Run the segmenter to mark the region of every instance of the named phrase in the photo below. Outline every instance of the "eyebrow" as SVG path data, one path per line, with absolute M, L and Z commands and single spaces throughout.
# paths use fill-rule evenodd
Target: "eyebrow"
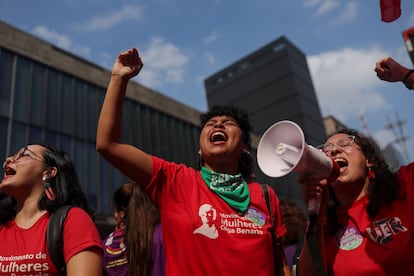
M 40 155 L 35 152 L 34 151 L 30 149 L 26 146 L 25 148 L 26 150 L 34 155 L 39 158 L 43 160 L 44 160 L 43 154 L 42 156 L 40 153 Z

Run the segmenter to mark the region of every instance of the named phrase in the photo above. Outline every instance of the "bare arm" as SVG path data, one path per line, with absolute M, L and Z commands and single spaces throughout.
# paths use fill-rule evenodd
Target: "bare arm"
M 410 74 L 410 69 L 400 64 L 390 57 L 384 57 L 376 62 L 375 71 L 379 79 L 390 82 L 396 82 L 400 81 L 404 83 L 409 89 L 413 89 L 414 78 L 414 74 Z
M 66 265 L 67 271 L 68 276 L 102 276 L 102 254 L 99 248 L 92 248 L 88 250 L 82 251 L 75 255 L 70 258 Z
M 144 185 L 151 179 L 152 171 L 152 165 L 151 156 L 139 149 L 131 145 L 121 143 L 122 127 L 122 117 L 123 103 L 125 96 L 128 81 L 139 73 L 143 65 L 136 49 L 134 48 L 120 54 L 113 65 L 112 74 L 107 90 L 98 122 L 96 142 L 96 149 L 104 158 L 130 178 Z

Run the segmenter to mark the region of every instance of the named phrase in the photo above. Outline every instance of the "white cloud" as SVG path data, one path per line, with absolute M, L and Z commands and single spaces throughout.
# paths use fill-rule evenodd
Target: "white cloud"
M 354 1 L 341 2 L 337 0 L 308 0 L 304 2 L 304 7 L 309 7 L 316 8 L 314 15 L 318 17 L 329 14 L 334 18 L 331 22 L 326 25 L 328 26 L 339 26 L 352 21 L 357 17 L 358 13 L 358 2 Z
M 182 51 L 182 50 L 171 43 L 164 41 L 164 39 L 160 37 L 151 38 L 149 45 L 144 49 L 139 50 L 140 54 L 143 58 L 144 67 L 140 74 L 139 81 L 143 84 L 150 87 L 157 88 L 169 83 L 182 83 L 184 76 L 184 67 L 189 62 L 190 56 Z
M 387 54 L 375 48 L 369 49 L 356 49 L 346 48 L 335 51 L 327 52 L 308 57 L 308 62 L 316 92 L 323 115 L 333 115 L 343 122 L 348 120 L 357 118 L 360 114 L 366 114 L 387 108 L 388 106 L 382 95 L 376 92 L 377 87 L 381 85 L 374 72 L 375 62 L 381 57 Z
M 92 51 L 90 47 L 82 46 L 75 46 L 73 50 L 73 51 L 81 56 L 86 57 L 90 57 L 90 55 Z
M 90 57 L 91 49 L 92 48 L 84 46 L 78 45 L 73 45 L 72 41 L 68 36 L 60 34 L 57 32 L 49 29 L 45 26 L 38 26 L 34 28 L 33 33 L 40 37 L 41 38 L 57 46 L 58 47 L 71 52 L 75 53 L 75 54 L 83 57 L 86 58 Z
M 213 31 L 210 35 L 203 39 L 202 44 L 208 44 L 217 40 L 219 37 L 218 33 L 215 31 Z
M 399 150 L 400 148 L 400 147 L 398 143 L 394 143 L 396 139 L 396 137 L 391 130 L 384 129 L 373 133 L 373 137 L 380 147 L 380 148 L 384 148 L 391 143 L 392 143 L 398 147 Z
M 346 3 L 346 5 L 342 12 L 336 16 L 336 18 L 330 23 L 333 25 L 337 26 L 342 25 L 346 23 L 351 22 L 357 17 L 358 13 L 358 9 L 357 2 L 353 1 L 349 1 L 351 2 Z
M 56 45 L 61 48 L 68 50 L 70 49 L 72 43 L 69 37 L 64 35 L 62 35 L 54 31 L 49 29 L 45 26 L 40 25 L 40 26 L 35 27 L 33 31 L 34 34 L 51 43 Z
M 304 6 L 307 7 L 312 7 L 317 5 L 323 0 L 305 0 L 304 2 Z
M 124 6 L 118 10 L 116 10 L 110 13 L 98 15 L 91 18 L 81 26 L 77 26 L 78 29 L 85 31 L 97 31 L 109 29 L 118 24 L 125 21 L 132 20 L 136 20 L 141 18 L 143 8 L 138 5 L 127 5 L 129 6 Z
M 316 15 L 320 16 L 332 11 L 333 10 L 337 7 L 338 7 L 339 4 L 337 0 L 324 0 L 319 7 L 316 13 Z
M 315 89 L 323 116 L 332 115 L 349 127 L 358 127 L 358 120 L 362 124 L 360 116 L 371 117 L 378 117 L 379 113 L 382 116 L 395 108 L 389 103 L 384 98 L 380 92 L 384 82 L 379 81 L 374 71 L 375 62 L 380 58 L 384 56 L 388 56 L 391 54 L 374 47 L 367 49 L 357 49 L 347 48 L 323 53 L 308 57 L 308 63 L 311 73 Z M 381 129 L 367 134 L 372 135 L 382 148 L 395 141 L 396 135 L 389 129 Z M 368 128 L 368 132 L 373 130 Z M 399 144 L 394 144 L 399 148 Z

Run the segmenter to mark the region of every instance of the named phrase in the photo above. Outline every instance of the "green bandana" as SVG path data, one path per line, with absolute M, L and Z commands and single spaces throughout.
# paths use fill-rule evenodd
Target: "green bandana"
M 250 195 L 247 183 L 243 178 L 240 173 L 235 175 L 221 173 L 217 173 L 209 170 L 203 166 L 201 169 L 201 175 L 207 186 L 225 201 L 226 203 L 239 212 L 239 214 L 243 214 L 247 209 L 249 205 L 250 201 Z

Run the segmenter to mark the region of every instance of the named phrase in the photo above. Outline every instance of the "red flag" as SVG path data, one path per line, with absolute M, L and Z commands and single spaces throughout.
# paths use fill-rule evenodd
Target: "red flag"
M 382 21 L 387 22 L 391 22 L 399 18 L 401 14 L 401 9 L 400 4 L 401 6 L 401 0 L 380 0 L 381 16 Z

